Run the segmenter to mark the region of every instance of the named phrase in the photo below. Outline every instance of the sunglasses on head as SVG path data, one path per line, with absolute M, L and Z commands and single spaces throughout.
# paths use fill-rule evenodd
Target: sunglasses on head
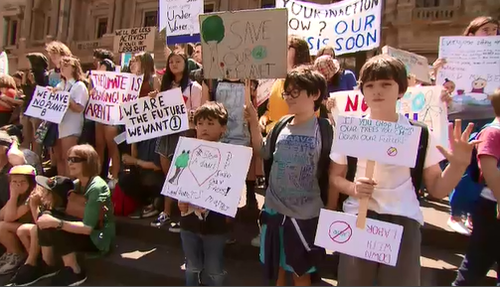
M 67 161 L 69 162 L 67 163 L 81 163 L 87 160 L 84 159 L 79 157 L 68 157 Z

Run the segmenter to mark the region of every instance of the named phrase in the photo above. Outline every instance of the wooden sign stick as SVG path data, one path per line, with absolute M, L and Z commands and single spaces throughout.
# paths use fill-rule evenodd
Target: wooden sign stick
M 356 224 L 357 228 L 364 229 L 365 229 L 367 214 L 368 208 L 369 198 L 362 198 L 361 200 L 360 198 L 360 203 L 358 213 Z M 373 178 L 374 174 L 374 170 L 376 162 L 368 159 L 366 167 L 365 176 L 367 178 Z

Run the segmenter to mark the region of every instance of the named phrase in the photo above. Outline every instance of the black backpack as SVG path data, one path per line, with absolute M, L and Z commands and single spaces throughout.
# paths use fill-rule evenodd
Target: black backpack
M 414 187 L 417 194 L 417 198 L 421 197 L 420 196 L 419 192 L 421 188 L 423 180 L 423 173 L 428 144 L 429 136 L 429 132 L 428 128 L 424 123 L 416 121 L 410 120 L 409 121 L 412 126 L 422 127 L 422 130 L 420 136 L 417 154 L 417 158 L 415 167 L 410 169 L 412 181 Z M 357 158 L 348 156 L 348 169 L 346 179 L 353 182 L 356 174 L 357 166 Z M 340 194 L 340 199 L 341 203 L 348 197 L 344 194 Z
M 324 118 L 318 118 L 319 129 L 321 136 L 321 150 L 317 169 L 318 183 L 320 188 L 322 201 L 326 205 L 328 201 L 329 183 L 329 177 L 328 173 L 330 164 L 330 152 L 333 141 L 333 130 L 329 121 Z M 273 156 L 276 146 L 277 139 L 281 131 L 295 116 L 289 115 L 282 118 L 278 121 L 270 132 L 267 144 L 270 144 L 270 158 L 263 161 L 266 185 L 267 187 L 273 159 Z

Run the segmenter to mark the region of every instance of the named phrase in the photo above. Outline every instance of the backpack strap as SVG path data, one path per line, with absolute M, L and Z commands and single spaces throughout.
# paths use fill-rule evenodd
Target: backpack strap
M 292 115 L 287 115 L 282 118 L 278 121 L 270 132 L 270 133 L 267 140 L 266 145 L 269 145 L 269 158 L 266 160 L 264 160 L 264 168 L 265 180 L 267 186 L 268 182 L 272 164 L 273 160 L 273 156 L 276 146 L 276 142 L 281 131 L 287 124 L 293 120 L 294 116 Z
M 318 123 L 321 136 L 321 149 L 320 156 L 318 162 L 318 167 L 317 171 L 318 183 L 320 187 L 322 202 L 323 200 L 324 205 L 328 205 L 329 185 L 329 179 L 328 175 L 330 163 L 331 162 L 330 157 L 331 148 L 333 143 L 333 139 L 334 135 L 332 127 L 328 119 L 324 118 L 318 118 Z
M 423 174 L 426 156 L 427 154 L 429 138 L 429 131 L 428 127 L 424 123 L 416 121 L 409 120 L 410 124 L 413 126 L 421 127 L 421 132 L 419 140 L 416 163 L 415 167 L 410 169 L 412 180 L 413 185 L 417 194 L 417 199 L 423 182 Z

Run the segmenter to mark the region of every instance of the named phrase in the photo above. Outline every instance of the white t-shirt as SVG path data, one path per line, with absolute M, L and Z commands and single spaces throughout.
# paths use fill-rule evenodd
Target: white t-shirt
M 61 122 L 58 126 L 59 134 L 59 139 L 70 136 L 79 136 L 81 135 L 84 123 L 84 112 L 80 113 L 77 113 L 68 108 Z M 79 81 L 77 83 L 74 79 L 60 82 L 57 86 L 58 89 L 64 91 L 70 91 L 70 97 L 73 101 L 82 106 L 85 107 L 89 99 L 88 90 L 86 86 L 83 82 Z
M 422 224 L 424 223 L 423 216 L 411 177 L 410 168 L 386 164 L 376 163 L 374 171 L 374 175 L 377 185 L 373 194 L 369 201 L 368 209 L 380 214 L 389 214 L 407 217 L 415 220 Z M 437 164 L 445 158 L 442 155 L 436 147 L 437 141 L 431 133 L 429 133 L 429 140 L 427 152 L 424 165 L 424 169 Z M 350 196 L 344 203 L 343 208 L 346 213 L 357 214 L 359 207 L 359 200 Z M 338 164 L 347 165 L 347 156 L 331 152 L 330 156 L 331 160 Z M 365 173 L 367 161 L 359 159 L 357 164 L 356 177 L 363 177 Z M 399 115 L 398 124 L 403 125 L 410 125 L 409 121 L 404 115 Z

